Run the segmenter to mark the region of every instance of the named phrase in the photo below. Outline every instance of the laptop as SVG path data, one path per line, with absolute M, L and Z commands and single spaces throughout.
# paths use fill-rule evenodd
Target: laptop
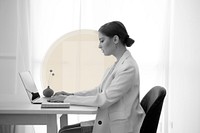
M 37 88 L 33 79 L 30 71 L 27 71 L 19 73 L 19 75 L 26 91 L 29 98 L 31 102 L 31 103 L 36 104 L 41 104 L 41 108 L 68 108 L 70 107 L 70 103 L 54 103 L 48 102 L 48 99 L 50 98 L 45 97 L 41 97 L 39 93 Z
M 41 97 L 36 86 L 30 71 L 26 71 L 24 72 L 20 72 L 19 75 L 26 91 L 29 98 L 31 102 L 31 103 L 35 104 L 39 104 L 46 103 L 48 99 L 49 98 L 43 97 Z

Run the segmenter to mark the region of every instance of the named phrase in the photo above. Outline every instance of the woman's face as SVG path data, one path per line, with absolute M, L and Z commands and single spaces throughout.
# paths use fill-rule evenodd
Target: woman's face
M 111 38 L 107 36 L 106 36 L 103 34 L 99 32 L 99 40 L 100 44 L 99 42 L 99 47 L 106 56 L 113 55 L 114 52 L 116 48 L 114 42 L 113 43 L 113 38 Z

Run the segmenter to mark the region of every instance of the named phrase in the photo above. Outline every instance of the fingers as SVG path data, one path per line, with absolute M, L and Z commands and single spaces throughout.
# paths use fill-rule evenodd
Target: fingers
M 63 91 L 59 91 L 61 92 L 57 92 L 53 95 L 56 96 L 61 95 L 65 95 L 67 94 Z
M 49 100 L 48 98 L 48 102 L 58 102 L 58 97 L 56 96 L 51 97 Z
M 54 96 L 49 99 L 48 98 L 48 102 L 64 102 L 65 97 L 61 96 Z

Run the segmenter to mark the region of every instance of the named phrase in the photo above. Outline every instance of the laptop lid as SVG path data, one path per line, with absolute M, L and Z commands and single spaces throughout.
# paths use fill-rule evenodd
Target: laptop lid
M 39 95 L 38 90 L 36 86 L 30 71 L 26 71 L 24 72 L 20 72 L 19 75 L 22 82 L 26 91 L 31 102 L 33 102 L 35 99 L 40 98 L 40 93 Z

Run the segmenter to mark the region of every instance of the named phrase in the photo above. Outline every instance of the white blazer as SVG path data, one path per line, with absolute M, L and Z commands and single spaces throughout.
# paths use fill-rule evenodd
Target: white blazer
M 101 84 L 95 88 L 89 91 L 74 93 L 76 94 L 72 96 L 68 96 L 64 101 L 73 104 L 92 106 L 97 106 L 98 108 L 96 119 L 94 124 L 93 133 L 139 133 L 140 128 L 144 118 L 145 114 L 140 104 L 139 91 L 139 87 L 140 83 L 138 67 L 136 61 L 132 57 L 129 51 L 126 51 L 118 62 L 113 71 L 114 64 L 105 74 Z

